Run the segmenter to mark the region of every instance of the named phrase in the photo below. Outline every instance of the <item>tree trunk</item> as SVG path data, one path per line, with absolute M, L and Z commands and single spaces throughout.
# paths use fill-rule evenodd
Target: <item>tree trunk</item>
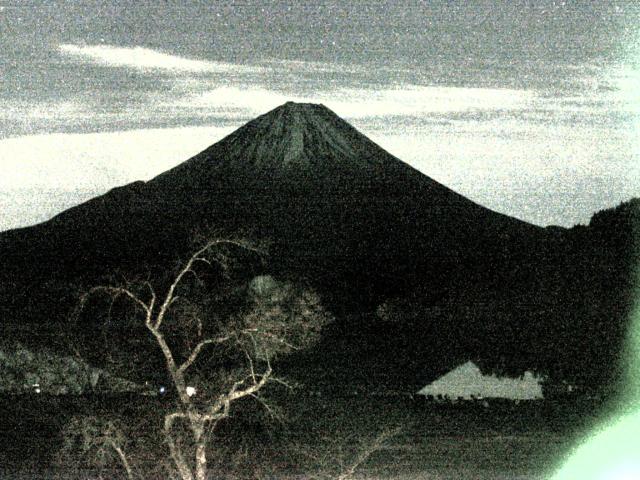
M 206 443 L 203 441 L 199 441 L 196 446 L 196 480 L 207 480 L 207 468 L 206 447 Z
M 134 476 L 133 471 L 129 463 L 126 455 L 124 452 L 119 446 L 112 442 L 113 447 L 117 453 L 120 459 L 122 464 L 126 471 L 128 480 L 133 480 Z
M 179 446 L 175 442 L 170 432 L 166 431 L 167 441 L 169 446 L 171 457 L 178 472 L 182 480 L 193 480 L 193 475 L 190 467 L 183 456 Z

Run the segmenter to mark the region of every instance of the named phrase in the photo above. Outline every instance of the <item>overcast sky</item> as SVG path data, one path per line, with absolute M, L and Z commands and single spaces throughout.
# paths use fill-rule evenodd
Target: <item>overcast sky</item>
M 485 206 L 540 225 L 587 223 L 592 213 L 640 194 L 640 22 L 636 2 L 549 1 L 393 2 L 267 2 L 103 1 L 89 2 L 0 0 L 0 230 L 32 224 L 115 186 L 138 179 L 148 179 L 195 154 L 250 119 L 288 100 L 322 102 L 393 154 L 432 177 Z

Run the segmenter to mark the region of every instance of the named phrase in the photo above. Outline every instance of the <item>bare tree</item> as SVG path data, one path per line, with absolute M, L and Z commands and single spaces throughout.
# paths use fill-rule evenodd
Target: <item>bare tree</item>
M 390 441 L 402 431 L 399 427 L 386 427 L 373 438 L 363 439 L 354 434 L 343 438 L 334 432 L 331 438 L 325 438 L 322 443 L 323 447 L 299 451 L 306 457 L 312 460 L 318 473 L 310 477 L 316 480 L 352 480 L 375 453 L 390 447 Z
M 207 451 L 213 430 L 221 420 L 228 418 L 232 404 L 246 397 L 258 398 L 258 394 L 268 383 L 279 380 L 273 374 L 272 360 L 275 356 L 304 346 L 318 337 L 321 328 L 332 318 L 321 306 L 319 297 L 311 291 L 297 288 L 289 283 L 279 283 L 269 276 L 258 277 L 249 285 L 250 300 L 243 310 L 222 321 L 211 313 L 188 298 L 190 291 L 186 278 L 192 276 L 197 277 L 197 265 L 219 265 L 225 272 L 228 259 L 220 252 L 229 245 L 262 256 L 261 251 L 242 241 L 216 239 L 208 242 L 194 252 L 172 278 L 163 295 L 158 295 L 150 282 L 146 281 L 134 286 L 97 286 L 90 289 L 81 299 L 80 312 L 93 295 L 108 294 L 114 302 L 117 298 L 126 298 L 142 315 L 145 328 L 161 352 L 166 373 L 177 397 L 175 408 L 162 413 L 162 429 L 173 469 L 181 480 L 203 480 L 208 477 Z M 209 380 L 198 383 L 197 366 L 214 357 L 223 359 L 233 357 L 245 359 L 238 367 L 211 369 L 215 374 L 208 373 Z M 134 473 L 118 443 L 110 442 L 112 447 L 120 457 L 129 477 Z
M 116 418 L 107 418 L 90 415 L 81 415 L 73 418 L 64 428 L 63 437 L 65 443 L 59 454 L 58 463 L 62 463 L 64 457 L 78 447 L 89 464 L 104 466 L 114 460 L 122 466 L 128 480 L 133 480 L 139 476 L 132 466 L 128 453 L 128 446 L 129 440 L 124 433 L 124 429 L 120 420 Z
M 400 428 L 395 428 L 382 431 L 371 441 L 364 444 L 363 446 L 351 460 L 351 461 L 343 465 L 340 473 L 337 475 L 336 480 L 348 480 L 354 477 L 354 475 L 361 466 L 368 461 L 372 454 L 382 449 L 391 438 L 395 436 L 400 432 Z

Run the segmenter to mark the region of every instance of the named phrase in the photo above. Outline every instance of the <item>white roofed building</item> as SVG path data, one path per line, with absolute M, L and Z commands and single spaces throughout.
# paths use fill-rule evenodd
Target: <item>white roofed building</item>
M 440 398 L 454 400 L 461 398 L 467 400 L 485 398 L 501 398 L 515 400 L 529 400 L 542 399 L 542 378 L 527 370 L 521 378 L 498 377 L 494 375 L 484 375 L 479 368 L 473 362 L 468 361 L 421 389 L 418 394 Z

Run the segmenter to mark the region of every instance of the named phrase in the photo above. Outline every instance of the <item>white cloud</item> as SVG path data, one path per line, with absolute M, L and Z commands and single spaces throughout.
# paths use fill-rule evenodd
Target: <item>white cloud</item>
M 24 136 L 0 140 L 0 191 L 31 188 L 74 190 L 95 190 L 109 188 L 136 180 L 151 178 L 194 155 L 229 133 L 234 128 L 210 127 L 193 127 L 189 128 L 156 129 L 84 134 L 55 134 Z
M 178 72 L 207 73 L 236 73 L 247 70 L 254 71 L 259 67 L 251 67 L 221 62 L 206 61 L 186 58 L 142 47 L 122 47 L 107 45 L 83 45 L 63 44 L 59 46 L 59 53 L 88 62 L 104 66 L 133 68 L 141 70 L 160 70 Z
M 164 105 L 187 110 L 195 110 L 198 114 L 202 109 L 209 115 L 213 110 L 229 114 L 233 119 L 234 113 L 239 111 L 256 115 L 264 113 L 288 101 L 306 101 L 301 97 L 289 96 L 284 93 L 266 89 L 253 87 L 244 88 L 238 87 L 221 86 L 202 93 L 186 96 L 180 99 L 167 101 Z
M 533 92 L 525 90 L 430 86 L 406 85 L 401 85 L 394 88 L 376 90 L 372 89 L 344 89 L 328 94 L 321 94 L 327 104 L 353 118 L 360 117 L 372 117 L 396 115 L 413 116 L 437 113 L 445 113 L 486 110 L 503 110 L 524 108 L 532 101 L 535 96 Z
M 137 180 L 147 180 L 185 160 L 217 141 L 230 132 L 234 128 L 207 127 L 144 130 L 86 134 L 55 134 L 24 136 L 0 140 L 0 231 L 34 224 L 43 221 L 64 210 L 107 191 L 111 188 Z
M 73 118 L 78 118 L 87 114 L 88 110 L 85 105 L 72 101 L 64 101 L 60 102 L 31 104 L 31 108 L 19 111 L 22 114 L 27 113 L 28 116 L 35 119 L 59 119 L 64 118 L 68 119 Z
M 383 130 L 370 133 L 369 137 L 390 152 L 427 175 L 486 207 L 541 225 L 555 224 L 569 226 L 578 223 L 587 223 L 592 214 L 601 209 L 610 207 L 639 194 L 640 152 L 635 146 L 634 135 L 628 130 L 578 127 L 543 124 L 535 125 L 515 119 L 510 120 L 496 119 L 491 121 L 454 122 L 447 124 L 426 124 L 420 128 L 413 126 L 393 133 Z
M 46 123 L 46 125 L 70 123 L 81 119 L 85 121 L 92 116 L 92 112 L 87 106 L 75 101 L 61 101 L 41 102 L 9 100 L 3 104 L 3 108 L 0 109 L 0 137 L 11 134 L 12 130 L 11 125 L 19 125 L 23 131 L 31 131 L 32 127 Z
M 314 93 L 298 94 L 253 87 L 235 87 L 221 86 L 211 90 L 167 102 L 169 106 L 200 112 L 204 110 L 208 113 L 215 109 L 221 112 L 241 111 L 257 115 L 265 112 L 287 101 L 322 103 L 333 110 L 339 115 L 349 119 L 395 116 L 418 116 L 422 115 L 493 110 L 525 109 L 535 97 L 534 92 L 523 90 L 445 87 L 404 85 L 393 88 L 381 89 L 341 89 L 329 91 L 318 90 Z
M 111 45 L 88 45 L 62 44 L 57 47 L 60 53 L 80 60 L 105 66 L 134 68 L 142 70 L 163 70 L 198 73 L 259 73 L 279 75 L 284 74 L 358 74 L 367 73 L 366 69 L 360 66 L 336 63 L 293 60 L 266 59 L 251 65 L 238 64 L 189 58 L 183 57 L 144 47 L 127 47 Z
M 281 71 L 288 72 L 295 71 L 296 73 L 317 74 L 329 73 L 333 74 L 337 73 L 342 74 L 359 74 L 367 72 L 366 68 L 360 65 L 353 64 L 335 63 L 312 61 L 293 60 L 268 59 L 259 63 L 276 71 Z M 390 69 L 384 67 L 378 67 L 378 70 L 382 70 L 386 71 Z
M 106 189 L 90 190 L 71 190 L 57 189 L 45 190 L 38 188 L 18 188 L 5 191 L 0 189 L 0 231 L 31 225 L 45 221 L 59 213 L 80 203 L 88 200 L 100 194 L 105 193 Z

